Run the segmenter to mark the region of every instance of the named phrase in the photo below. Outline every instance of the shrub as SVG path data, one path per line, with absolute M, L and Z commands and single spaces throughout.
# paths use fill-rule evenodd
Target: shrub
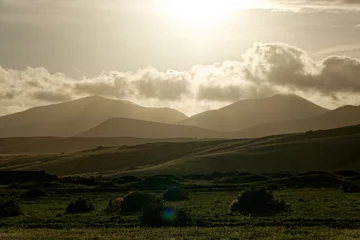
M 94 210 L 94 207 L 92 203 L 88 200 L 84 198 L 80 198 L 75 201 L 68 204 L 66 211 L 66 212 L 71 213 L 85 213 L 90 212 Z
M 259 215 L 274 214 L 283 211 L 287 210 L 288 206 L 282 201 L 276 200 L 271 192 L 267 191 L 264 187 L 260 189 L 251 189 L 244 192 L 236 199 L 231 203 L 230 208 L 231 211 L 243 214 Z
M 31 189 L 27 191 L 23 194 L 21 196 L 22 199 L 27 200 L 35 199 L 41 197 L 43 197 L 47 195 L 46 192 L 40 189 Z
M 141 226 L 156 227 L 169 227 L 184 226 L 188 226 L 192 224 L 192 220 L 190 216 L 187 212 L 182 209 L 177 210 L 172 208 L 166 207 L 160 203 L 152 203 L 154 204 L 149 204 L 144 207 L 140 220 Z
M 360 184 L 352 183 L 345 183 L 345 184 L 341 186 L 341 189 L 344 191 L 342 192 L 349 193 L 359 193 L 360 191 Z
M 20 205 L 16 202 L 13 200 L 0 200 L 0 217 L 9 217 L 18 216 L 22 214 Z
M 125 212 L 136 212 L 141 211 L 144 206 L 144 205 L 152 203 L 160 202 L 159 198 L 158 200 L 153 194 L 133 191 L 135 192 L 131 192 L 123 197 L 120 201 L 121 210 Z
M 188 199 L 188 195 L 186 191 L 184 189 L 177 187 L 173 187 L 171 188 L 170 188 L 163 193 L 163 200 L 166 201 L 183 201 Z

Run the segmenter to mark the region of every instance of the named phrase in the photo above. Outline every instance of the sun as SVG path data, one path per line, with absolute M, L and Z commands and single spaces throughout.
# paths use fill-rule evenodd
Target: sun
M 224 20 L 229 14 L 232 8 L 223 0 L 167 0 L 167 10 L 170 15 L 174 18 L 182 22 L 191 26 L 200 27 L 205 27 L 210 26 L 215 23 Z

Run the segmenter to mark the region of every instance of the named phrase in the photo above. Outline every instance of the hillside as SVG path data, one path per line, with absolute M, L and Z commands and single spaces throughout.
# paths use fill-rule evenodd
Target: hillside
M 123 118 L 114 118 L 108 120 L 93 128 L 85 132 L 78 135 L 78 137 L 124 137 L 147 138 L 218 138 L 222 135 L 217 132 L 196 127 L 190 126 L 175 125 L 169 124 L 160 123 L 138 120 Z
M 0 154 L 39 154 L 62 153 L 71 153 L 96 148 L 100 146 L 107 147 L 128 145 L 126 146 L 131 146 L 149 143 L 160 142 L 178 142 L 201 141 L 197 139 L 185 139 L 179 138 L 169 139 L 157 139 L 135 138 L 122 137 L 106 138 L 99 138 L 91 137 L 87 138 L 83 137 L 72 137 L 68 138 L 62 137 L 22 137 L 20 138 L 0 138 Z
M 176 173 L 180 174 L 197 173 L 206 173 L 217 171 L 273 172 L 285 171 L 296 172 L 321 170 L 329 171 L 349 169 L 360 172 L 360 125 L 350 127 L 297 134 L 267 137 L 255 139 L 203 141 L 174 143 L 162 142 L 131 146 L 97 148 L 90 150 L 72 154 L 32 155 L 0 155 L 0 170 L 44 170 L 50 173 L 60 175 L 87 174 L 93 175 L 99 174 L 103 175 L 124 174 L 145 174 Z
M 203 128 L 219 131 L 236 131 L 256 125 L 278 121 L 281 121 L 307 118 L 320 115 L 326 113 L 328 110 L 316 105 L 315 104 L 295 95 L 278 95 L 268 98 L 243 100 L 217 110 L 213 110 L 204 112 L 191 117 L 180 122 L 180 124 L 197 126 Z
M 230 135 L 238 137 L 238 136 L 247 137 L 259 137 L 271 135 L 304 132 L 312 130 L 312 131 L 322 129 L 329 129 L 342 127 L 360 124 L 360 107 L 350 106 L 344 106 L 316 117 L 305 119 L 291 121 L 287 121 L 270 123 L 259 125 L 234 133 L 230 134 Z
M 168 108 L 148 108 L 137 105 L 128 101 L 116 100 L 108 99 L 96 96 L 92 96 L 84 98 L 62 103 L 34 108 L 21 112 L 0 117 L 0 137 L 53 136 L 62 136 L 64 137 L 73 136 L 92 128 L 110 118 L 121 117 L 166 123 L 172 123 L 187 119 L 185 115 L 176 110 Z

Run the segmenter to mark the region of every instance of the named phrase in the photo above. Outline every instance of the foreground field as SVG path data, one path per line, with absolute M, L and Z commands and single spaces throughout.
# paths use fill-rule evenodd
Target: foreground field
M 125 176 L 112 178 L 90 178 L 76 177 L 56 179 L 46 182 L 21 182 L 5 183 L 6 178 L 2 178 L 3 184 L 0 188 L 0 199 L 11 199 L 17 203 L 20 208 L 20 214 L 0 218 L 0 239 L 141 239 L 356 239 L 360 237 L 360 202 L 359 173 L 350 171 L 338 172 L 311 172 L 295 175 L 288 173 L 277 173 L 265 175 L 238 172 L 228 173 L 215 172 L 207 175 L 159 175 L 144 177 Z M 126 212 L 124 208 L 113 208 L 109 211 L 109 204 L 132 191 L 151 194 L 169 209 L 181 209 L 187 213 L 190 220 L 180 227 L 148 228 L 141 221 L 146 211 Z M 267 187 L 275 198 L 285 202 L 288 208 L 280 212 L 270 212 L 259 215 L 246 214 L 230 211 L 231 202 L 249 188 L 257 189 Z M 93 206 L 92 210 L 82 213 L 68 212 L 68 204 L 78 199 L 87 199 Z M 188 193 L 186 200 L 169 201 L 164 198 L 164 192 L 175 185 Z M 20 172 L 15 174 L 25 174 Z
M 157 240 L 161 239 L 172 240 L 205 240 L 212 239 L 217 240 L 250 239 L 273 239 L 279 240 L 302 239 L 327 240 L 331 239 L 342 240 L 351 240 L 360 238 L 360 229 L 334 229 L 326 227 L 295 227 L 291 228 L 281 227 L 260 227 L 242 226 L 240 227 L 193 228 L 173 228 L 161 229 L 139 228 L 120 228 L 76 229 L 59 230 L 51 229 L 0 229 L 0 239 L 5 240 L 18 240 L 29 239 L 33 240 L 82 239 L 89 239 L 126 240 L 130 239 L 147 240 Z

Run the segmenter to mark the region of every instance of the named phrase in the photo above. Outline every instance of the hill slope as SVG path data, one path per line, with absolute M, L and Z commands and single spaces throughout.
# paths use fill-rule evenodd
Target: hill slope
M 154 143 L 135 146 L 130 146 L 103 148 L 99 148 L 72 154 L 40 155 L 32 155 L 14 156 L 8 155 L 0 156 L 0 170 L 44 170 L 50 173 L 61 175 L 84 174 L 99 174 L 103 175 L 122 174 L 148 174 L 175 173 L 179 174 L 200 173 L 207 173 L 215 171 L 229 172 L 234 171 L 259 172 L 272 172 L 287 171 L 296 172 L 322 170 L 322 171 L 349 170 L 360 171 L 360 125 L 351 127 L 298 134 L 267 137 L 263 138 L 242 140 L 220 140 L 203 142 L 161 143 Z
M 37 136 L 72 136 L 80 133 L 92 128 L 110 118 L 118 117 L 122 117 L 166 123 L 172 123 L 188 118 L 177 110 L 166 108 L 148 108 L 137 105 L 128 101 L 114 100 L 93 96 L 72 101 L 51 105 L 33 108 L 25 111 L 0 117 L 0 137 L 14 137 Z
M 19 138 L 0 138 L 0 154 L 39 154 L 72 153 L 96 148 L 100 146 L 107 147 L 128 145 L 126 146 L 131 146 L 149 143 L 162 142 L 178 142 L 201 141 L 197 139 L 186 139 L 182 138 L 166 139 L 154 139 L 138 138 L 118 137 L 110 138 L 102 137 L 98 138 L 92 137 L 87 138 L 81 137 L 72 137 L 68 138 L 64 137 L 21 137 Z
M 190 126 L 175 125 L 160 123 L 138 120 L 123 118 L 114 118 L 108 120 L 93 128 L 85 132 L 78 135 L 78 137 L 124 137 L 147 138 L 217 138 L 221 136 L 221 134 L 217 132 L 196 127 Z
M 360 124 L 360 107 L 350 106 L 344 106 L 316 117 L 305 119 L 290 121 L 277 122 L 264 124 L 245 129 L 230 135 L 236 136 L 249 137 L 259 137 L 271 135 L 293 133 L 311 131 L 309 130 L 329 129 L 342 127 Z
M 219 131 L 236 131 L 256 125 L 261 124 L 278 121 L 307 118 L 320 115 L 326 113 L 328 110 L 314 104 L 302 98 L 295 95 L 277 95 L 269 98 L 259 99 L 243 100 L 217 110 L 208 111 L 191 117 L 180 122 L 180 124 L 197 126 L 203 128 Z

